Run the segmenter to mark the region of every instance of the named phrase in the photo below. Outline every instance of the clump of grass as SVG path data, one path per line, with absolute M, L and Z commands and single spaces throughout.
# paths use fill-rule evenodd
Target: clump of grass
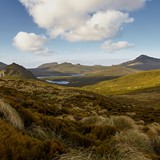
M 39 126 L 32 124 L 34 125 L 32 125 L 28 128 L 27 129 L 27 133 L 30 133 L 28 134 L 35 138 L 42 140 L 50 139 L 53 138 L 53 135 L 51 131 L 48 130 L 50 129 L 43 128 Z
M 107 153 L 106 159 L 109 160 L 150 160 L 152 159 L 144 155 L 145 154 L 139 151 L 135 148 L 129 146 L 125 144 L 120 144 L 122 145 L 116 145 L 113 151 L 112 149 L 108 155 Z
M 2 100 L 0 98 L 0 112 L 2 117 L 3 115 L 2 119 L 3 118 L 10 123 L 15 127 L 21 130 L 25 129 L 24 128 L 24 123 L 21 117 L 14 108 L 13 108 L 8 104 Z
M 85 117 L 80 121 L 86 124 L 95 125 L 99 124 L 106 121 L 106 117 L 100 116 L 88 116 L 90 117 Z
M 16 129 L 10 124 L 2 120 L 0 120 L 0 135 L 1 139 L 0 148 L 0 158 L 3 160 L 9 159 L 20 160 L 20 159 L 27 160 L 34 160 L 38 159 L 43 160 L 41 159 L 46 160 L 55 158 L 56 156 L 63 153 L 64 151 L 63 145 L 58 142 L 59 141 L 53 140 L 39 140 L 28 135 L 23 131 L 19 131 Z
M 136 127 L 135 121 L 131 118 L 127 116 L 111 116 L 110 118 L 112 121 L 115 127 L 120 130 L 121 130 L 136 129 L 137 125 Z
M 149 124 L 142 129 L 146 132 L 148 133 L 146 134 L 153 135 L 159 135 L 160 137 L 160 124 L 155 122 L 150 124 Z
M 107 160 L 105 159 L 107 158 L 103 157 L 98 156 L 100 155 L 94 154 L 92 152 L 80 149 L 70 149 L 69 152 L 68 152 L 65 154 L 61 155 L 60 159 L 58 160 Z
M 125 131 L 118 134 L 114 137 L 113 138 L 112 140 L 117 144 L 126 144 L 131 147 L 134 148 L 135 148 L 140 151 L 148 153 L 154 153 L 153 148 L 151 144 L 150 138 L 145 134 L 137 130 L 127 130 L 129 131 Z
M 154 136 L 152 137 L 151 138 L 151 143 L 153 147 L 156 154 L 160 156 L 160 136 Z

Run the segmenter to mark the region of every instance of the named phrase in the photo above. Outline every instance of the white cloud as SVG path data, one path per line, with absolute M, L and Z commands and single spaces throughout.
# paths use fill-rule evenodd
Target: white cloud
M 106 41 L 102 44 L 102 49 L 106 50 L 108 52 L 113 52 L 125 49 L 130 48 L 132 48 L 136 45 L 126 42 L 128 41 L 123 41 L 115 42 L 115 43 L 110 40 Z
M 91 17 L 85 24 L 85 25 L 78 27 L 76 29 L 66 33 L 64 35 L 65 38 L 71 41 L 82 41 L 80 40 L 87 41 L 95 41 L 114 37 L 120 29 L 123 24 L 129 23 L 133 22 L 133 18 L 129 18 L 128 14 L 125 14 L 121 12 L 117 11 L 109 10 L 111 11 L 103 12 L 98 12 Z
M 107 38 L 111 38 L 117 34 L 117 33 L 124 24 L 133 22 L 133 18 L 130 18 L 128 14 L 122 11 L 132 11 L 136 9 L 142 8 L 144 5 L 146 0 L 132 0 L 134 1 L 128 0 L 88 0 L 90 1 L 82 0 L 19 0 L 27 9 L 29 13 L 33 18 L 34 22 L 40 27 L 46 29 L 52 38 L 60 37 L 72 41 L 92 41 L 99 40 Z
M 45 36 L 37 35 L 34 33 L 19 32 L 14 38 L 13 41 L 13 45 L 18 49 L 24 52 L 28 52 L 33 53 L 39 55 L 47 55 L 51 53 L 47 48 L 44 48 L 45 42 L 46 44 L 47 38 Z

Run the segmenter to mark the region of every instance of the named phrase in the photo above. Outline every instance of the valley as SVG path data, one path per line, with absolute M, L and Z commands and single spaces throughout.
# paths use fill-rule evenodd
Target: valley
M 71 72 L 59 70 L 47 72 L 42 75 L 42 69 L 37 72 L 30 69 L 28 70 L 17 64 L 14 63 L 3 68 L 0 72 L 0 138 L 1 142 L 0 147 L 0 158 L 5 160 L 8 159 L 20 160 L 18 159 L 29 160 L 34 160 L 38 159 L 49 160 L 67 160 L 69 159 L 78 160 L 159 160 L 160 158 L 160 119 L 159 115 L 160 111 L 160 69 L 146 71 L 131 69 L 120 65 L 116 66 L 106 67 L 96 71 L 95 67 L 89 67 L 89 71 L 74 71 L 74 64 Z M 71 82 L 68 84 L 58 85 L 45 82 L 45 80 L 64 81 Z M 39 76 L 45 77 L 42 79 L 35 78 Z M 45 73 L 45 69 L 43 67 L 43 73 Z M 54 71 L 55 75 L 51 75 Z

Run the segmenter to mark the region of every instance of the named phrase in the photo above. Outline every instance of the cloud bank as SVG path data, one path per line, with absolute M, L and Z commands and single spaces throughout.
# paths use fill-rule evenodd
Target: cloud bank
M 62 38 L 71 41 L 95 41 L 99 40 L 108 39 L 115 37 L 125 24 L 131 23 L 135 20 L 129 16 L 128 12 L 141 8 L 145 5 L 146 0 L 132 0 L 134 1 L 128 0 L 88 0 L 90 1 L 82 0 L 19 0 L 26 8 L 31 16 L 32 16 L 35 23 L 40 27 L 46 29 L 50 36 L 53 38 L 61 37 Z
M 132 48 L 136 45 L 132 44 L 131 44 L 126 41 L 113 42 L 110 40 L 106 41 L 105 41 L 102 46 L 102 50 L 103 49 L 108 52 L 114 52 L 125 49 L 130 48 Z
M 44 48 L 45 42 L 46 44 L 47 38 L 45 36 L 37 35 L 34 33 L 19 32 L 14 38 L 13 41 L 13 45 L 18 49 L 24 52 L 28 52 L 33 53 L 39 55 L 49 55 L 51 52 L 46 48 Z

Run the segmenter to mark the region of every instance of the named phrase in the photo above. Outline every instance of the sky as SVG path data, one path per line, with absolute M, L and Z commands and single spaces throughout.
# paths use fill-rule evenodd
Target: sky
M 160 58 L 160 20 L 159 16 L 160 8 L 160 0 L 133 0 L 135 1 L 127 0 L 77 0 L 0 0 L 0 61 L 8 64 L 15 62 L 29 68 L 36 67 L 42 63 L 57 62 L 61 63 L 64 62 L 79 63 L 87 65 L 95 65 L 99 64 L 104 65 L 113 65 L 136 58 L 137 57 L 142 54 L 153 57 Z

